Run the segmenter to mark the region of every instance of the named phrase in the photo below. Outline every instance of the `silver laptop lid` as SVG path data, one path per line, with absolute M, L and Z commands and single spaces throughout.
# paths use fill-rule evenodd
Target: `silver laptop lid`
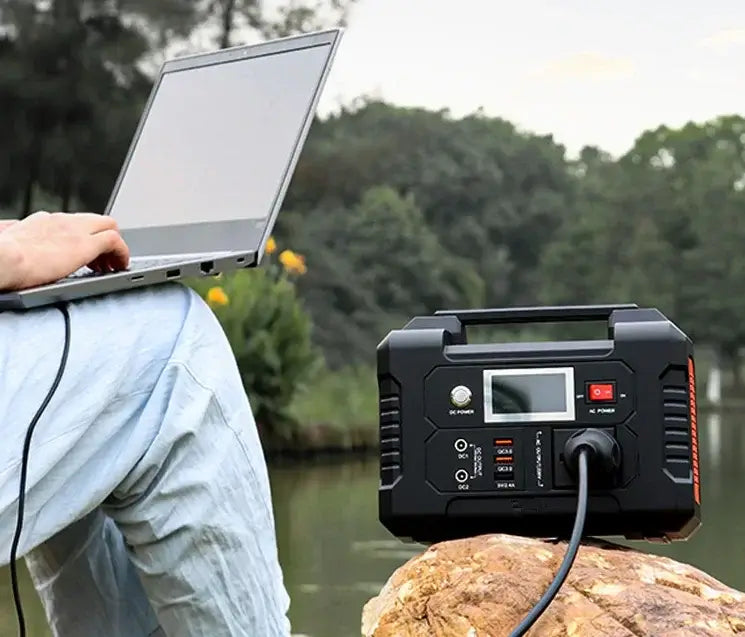
M 341 35 L 339 29 L 166 61 L 154 86 L 105 212 L 116 218 L 133 255 L 230 251 L 255 251 L 259 260 L 272 230 L 310 126 Z

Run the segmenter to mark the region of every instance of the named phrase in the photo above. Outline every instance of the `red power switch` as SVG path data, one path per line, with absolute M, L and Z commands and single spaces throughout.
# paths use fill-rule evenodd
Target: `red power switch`
M 590 383 L 588 389 L 588 397 L 590 401 L 597 402 L 611 402 L 615 400 L 615 388 L 613 383 Z

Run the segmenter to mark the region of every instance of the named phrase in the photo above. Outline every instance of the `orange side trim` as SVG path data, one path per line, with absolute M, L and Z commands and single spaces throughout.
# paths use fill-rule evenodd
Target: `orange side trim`
M 689 356 L 688 365 L 688 372 L 689 394 L 692 447 L 693 475 L 694 497 L 696 504 L 700 506 L 700 486 L 699 463 L 698 435 L 697 430 L 697 407 L 696 400 L 695 369 L 693 359 Z

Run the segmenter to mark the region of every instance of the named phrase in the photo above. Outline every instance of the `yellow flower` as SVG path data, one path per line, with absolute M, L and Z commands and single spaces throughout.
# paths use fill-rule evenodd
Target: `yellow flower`
M 290 250 L 284 250 L 279 256 L 279 260 L 284 267 L 286 271 L 299 274 L 305 274 L 307 270 L 304 257 Z
M 207 293 L 207 301 L 209 305 L 227 305 L 229 302 L 229 298 L 225 292 L 222 287 L 211 287 Z
M 270 255 L 274 253 L 277 249 L 277 245 L 275 239 L 271 236 L 270 236 L 267 241 L 265 248 L 265 253 Z

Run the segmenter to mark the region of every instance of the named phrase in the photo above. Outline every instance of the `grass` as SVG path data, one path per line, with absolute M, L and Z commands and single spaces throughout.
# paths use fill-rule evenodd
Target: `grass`
M 378 431 L 377 387 L 375 369 L 363 367 L 351 367 L 337 371 L 325 370 L 318 374 L 308 386 L 296 396 L 292 406 L 292 414 L 299 426 L 298 437 L 301 445 L 308 451 L 319 449 L 336 450 L 370 449 L 377 444 Z

